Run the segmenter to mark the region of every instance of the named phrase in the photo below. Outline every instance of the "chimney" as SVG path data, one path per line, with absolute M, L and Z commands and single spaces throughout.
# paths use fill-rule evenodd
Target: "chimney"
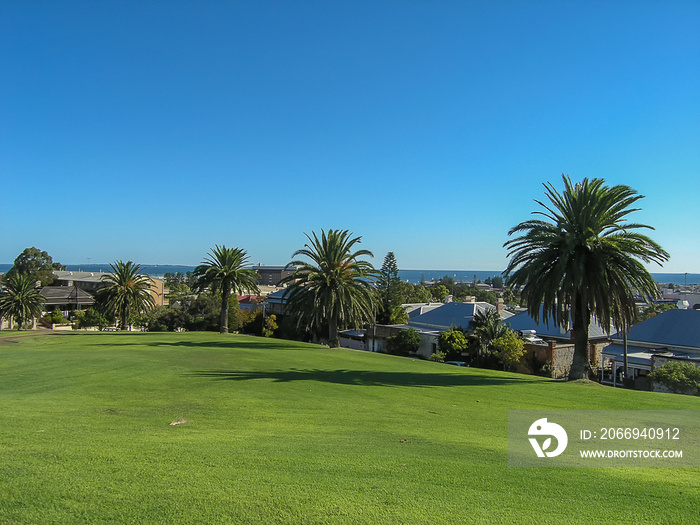
M 476 298 L 475 296 L 471 296 L 469 302 L 474 303 L 476 302 Z
M 504 307 L 504 302 L 503 298 L 499 298 L 497 302 L 497 311 L 499 315 L 499 316 L 503 317 Z
M 453 295 L 446 295 L 444 303 L 446 304 L 449 303 L 453 302 Z

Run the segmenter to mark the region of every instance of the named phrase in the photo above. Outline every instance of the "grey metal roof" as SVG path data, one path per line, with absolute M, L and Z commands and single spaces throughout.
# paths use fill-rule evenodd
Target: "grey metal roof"
M 89 305 L 94 304 L 94 298 L 88 293 L 74 286 L 45 286 L 39 292 L 46 300 L 46 305 L 57 305 L 72 304 Z
M 451 302 L 443 305 L 428 312 L 410 319 L 409 325 L 413 326 L 428 327 L 438 329 L 449 329 L 452 327 L 461 327 L 467 330 L 469 323 L 477 311 L 495 310 L 494 306 L 488 303 L 482 302 L 470 303 Z
M 283 288 L 267 295 L 265 298 L 266 301 L 274 303 L 286 303 L 286 298 L 284 298 L 284 294 L 288 292 L 288 288 Z
M 667 357 L 672 357 L 680 359 L 686 359 L 692 361 L 700 361 L 700 355 L 690 353 L 682 351 L 665 351 L 665 349 L 659 349 L 657 350 L 639 346 L 628 344 L 628 362 L 632 364 L 641 364 L 650 365 L 653 355 Z M 624 348 L 620 341 L 603 348 L 602 353 L 603 358 L 609 357 L 618 362 L 624 362 Z
M 506 322 L 514 330 L 534 330 L 538 336 L 546 338 L 569 339 L 570 337 L 568 327 L 564 328 L 556 325 L 552 316 L 544 317 L 542 306 L 540 309 L 540 319 L 538 324 L 526 311 L 517 314 L 509 318 Z M 589 328 L 589 340 L 605 338 L 610 337 L 596 320 L 592 316 Z M 614 328 L 611 332 L 615 333 Z
M 700 310 L 686 310 L 672 309 L 657 315 L 632 327 L 628 335 L 628 342 L 651 344 L 662 347 L 684 347 L 700 350 Z
M 52 271 L 57 280 L 66 281 L 97 282 L 97 283 L 102 282 L 102 276 L 110 273 L 100 272 L 66 271 Z
M 445 303 L 415 303 L 413 304 L 406 304 L 402 305 L 408 314 L 410 319 L 417 317 L 435 309 L 442 307 Z

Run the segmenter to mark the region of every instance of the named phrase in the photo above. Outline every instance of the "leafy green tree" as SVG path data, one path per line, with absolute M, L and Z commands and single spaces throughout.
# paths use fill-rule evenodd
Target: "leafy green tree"
M 503 294 L 504 303 L 509 305 L 514 303 L 516 299 L 514 292 L 509 288 L 506 288 Z
M 110 265 L 111 273 L 104 274 L 101 278 L 105 286 L 98 291 L 98 296 L 106 309 L 119 317 L 121 329 L 126 331 L 129 327 L 131 316 L 146 312 L 155 306 L 155 300 L 151 294 L 152 282 L 149 277 L 140 273 L 140 265 L 129 261 L 125 262 L 118 260 Z
M 301 249 L 295 252 L 291 257 L 304 256 L 311 261 L 294 260 L 287 266 L 293 266 L 297 269 L 282 282 L 290 284 L 285 293 L 289 313 L 297 318 L 298 327 L 318 332 L 325 327 L 328 332 L 328 342 L 331 347 L 339 346 L 338 330 L 351 325 L 358 329 L 364 323 L 373 321 L 377 303 L 375 284 L 378 274 L 370 262 L 360 259 L 365 256 L 373 256 L 371 252 L 363 249 L 355 251 L 355 245 L 361 242 L 361 237 L 354 237 L 346 230 L 331 230 L 326 231 L 322 230 L 320 239 L 314 231 L 311 236 L 305 234 L 309 242 Z
M 505 334 L 497 338 L 493 342 L 493 347 L 498 358 L 503 364 L 503 369 L 508 370 L 512 369 L 518 363 L 525 353 L 524 347 L 524 343 L 513 330 L 508 330 Z
M 444 285 L 436 285 L 429 288 L 433 299 L 439 302 L 443 302 L 449 293 L 449 289 Z
M 393 355 L 407 356 L 411 353 L 416 353 L 419 349 L 421 340 L 420 335 L 414 328 L 407 328 L 409 329 L 399 331 L 396 335 L 387 338 L 386 345 L 387 352 Z
M 14 320 L 18 326 L 18 330 L 21 330 L 25 322 L 39 316 L 45 301 L 37 289 L 35 276 L 26 274 L 14 273 L 6 277 L 4 284 L 4 288 L 0 293 L 0 318 L 8 318 Z
M 454 328 L 447 331 L 441 332 L 438 338 L 438 349 L 440 353 L 444 353 L 447 360 L 458 360 L 462 358 L 462 353 L 469 349 L 469 342 L 463 331 L 457 328 Z
M 277 319 L 275 314 L 270 314 L 265 320 L 264 326 L 262 330 L 262 335 L 265 337 L 272 337 L 278 328 L 277 322 L 276 321 Z
M 241 309 L 239 313 L 239 328 L 244 333 L 258 336 L 262 336 L 265 326 L 263 311 L 263 308 L 253 308 Z
M 639 317 L 639 322 L 644 321 L 649 319 L 659 314 L 671 309 L 675 309 L 677 307 L 673 304 L 665 303 L 652 303 L 644 307 Z
M 188 288 L 192 288 L 195 284 L 195 280 L 192 272 L 188 272 L 184 273 L 180 272 L 168 272 L 163 275 L 163 280 L 166 286 L 167 287 L 172 288 L 180 286 L 184 286 Z
M 454 295 L 456 287 L 458 286 L 453 277 L 445 275 L 435 283 L 433 287 L 441 285 L 445 287 L 449 291 L 444 295 L 450 294 Z
M 221 303 L 220 294 L 214 293 L 207 291 L 195 296 L 190 295 L 183 298 L 181 302 L 180 309 L 183 313 L 183 318 L 184 328 L 191 331 L 210 331 L 217 330 L 220 325 Z
M 159 306 L 146 313 L 144 321 L 145 328 L 150 332 L 176 331 L 185 327 L 185 312 L 180 308 L 172 308 L 168 306 Z
M 258 274 L 253 270 L 248 268 L 248 257 L 245 251 L 239 248 L 228 248 L 216 245 L 201 264 L 195 268 L 194 275 L 197 279 L 197 289 L 203 290 L 208 288 L 221 294 L 220 333 L 228 333 L 229 309 L 229 299 L 232 292 L 236 294 L 251 293 L 259 293 L 258 284 Z
M 101 330 L 105 328 L 111 324 L 109 319 L 101 312 L 96 308 L 92 307 L 84 311 L 79 310 L 74 312 L 76 328 L 84 328 L 97 327 Z
M 401 303 L 425 303 L 430 302 L 432 297 L 429 290 L 424 286 L 401 282 L 400 291 L 402 300 Z
M 14 261 L 13 267 L 8 272 L 8 276 L 18 274 L 29 275 L 36 281 L 40 281 L 42 286 L 46 286 L 52 284 L 55 280 L 53 273 L 54 270 L 65 270 L 65 266 L 57 262 L 54 263 L 51 256 L 45 251 L 41 251 L 35 247 L 31 247 L 24 250 Z
M 181 272 L 170 273 L 164 273 L 164 282 L 165 286 L 169 291 L 167 297 L 171 305 L 182 302 L 183 298 L 193 293 L 192 290 L 196 283 L 192 272 L 187 272 L 185 275 Z
M 700 396 L 700 368 L 689 362 L 680 362 L 672 361 L 655 369 L 649 376 L 652 381 L 657 382 L 669 388 L 672 392 Z
M 621 331 L 629 329 L 638 318 L 634 295 L 639 294 L 650 303 L 658 294 L 656 283 L 642 263 L 655 262 L 661 264 L 670 256 L 655 242 L 637 230 L 652 228 L 646 225 L 626 222 L 626 216 L 639 209 L 630 207 L 643 197 L 626 185 L 605 186 L 602 179 L 585 180 L 575 185 L 563 174 L 564 192 L 560 194 L 551 183 L 544 184 L 549 204 L 535 201 L 544 209 L 533 213 L 543 216 L 546 220 L 531 220 L 518 224 L 509 231 L 509 235 L 522 234 L 505 243 L 510 261 L 505 271 L 509 286 L 523 286 L 522 295 L 526 300 L 529 314 L 538 322 L 541 306 L 545 322 L 551 317 L 558 326 L 564 326 L 573 318 L 574 360 L 570 374 L 571 379 L 585 378 L 588 361 L 588 333 L 591 316 L 595 317 L 603 328 L 610 332 L 611 325 Z

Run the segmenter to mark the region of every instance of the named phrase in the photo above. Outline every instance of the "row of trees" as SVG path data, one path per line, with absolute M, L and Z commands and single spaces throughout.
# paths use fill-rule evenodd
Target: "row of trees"
M 548 204 L 536 200 L 541 209 L 533 213 L 543 218 L 522 222 L 509 230 L 509 236 L 518 235 L 505 243 L 510 260 L 505 272 L 507 286 L 519 289 L 531 316 L 548 324 L 550 318 L 557 326 L 566 326 L 573 319 L 574 360 L 569 377 L 574 379 L 585 378 L 588 361 L 588 331 L 592 316 L 609 332 L 612 326 L 624 333 L 639 319 L 634 294 L 639 294 L 651 304 L 658 295 L 658 287 L 642 263 L 664 263 L 670 255 L 658 244 L 641 232 L 652 227 L 627 221 L 627 217 L 639 209 L 632 206 L 643 197 L 626 185 L 606 186 L 603 179 L 584 180 L 575 184 L 563 174 L 564 192 L 558 192 L 550 182 L 544 185 Z M 329 230 L 328 234 L 322 231 L 321 238 L 307 236 L 310 242 L 294 255 L 306 255 L 312 262 L 301 262 L 302 267 L 290 278 L 290 306 L 301 324 L 319 329 L 327 325 L 331 345 L 337 344 L 338 324 L 357 325 L 371 320 L 377 312 L 390 320 L 398 293 L 397 267 L 392 253 L 388 254 L 380 273 L 359 257 L 373 255 L 367 250 L 353 251 L 354 245 L 360 242 L 360 237 L 353 237 L 346 231 Z M 380 300 L 372 291 L 371 282 L 379 280 Z
M 613 326 L 624 333 L 638 319 L 635 292 L 652 303 L 657 295 L 657 285 L 642 263 L 662 263 L 670 257 L 658 244 L 640 232 L 651 227 L 627 221 L 627 215 L 639 209 L 631 207 L 642 197 L 626 185 L 606 186 L 601 178 L 574 183 L 563 175 L 564 191 L 560 194 L 550 182 L 544 185 L 548 204 L 535 200 L 542 208 L 533 213 L 543 218 L 522 222 L 509 230 L 509 236 L 518 235 L 505 243 L 510 260 L 506 270 L 506 285 L 519 290 L 531 316 L 539 321 L 541 311 L 546 324 L 550 318 L 559 326 L 565 326 L 573 319 L 574 360 L 570 377 L 584 378 L 588 357 L 588 328 L 593 315 L 606 330 Z M 395 308 L 406 296 L 393 253 L 388 253 L 380 272 L 363 258 L 373 256 L 370 251 L 356 248 L 362 239 L 344 230 L 321 230 L 320 238 L 315 232 L 306 236 L 308 242 L 291 257 L 305 257 L 291 262 L 297 269 L 287 279 L 287 304 L 300 329 L 326 333 L 330 346 L 338 346 L 338 329 L 359 326 L 377 319 L 393 322 L 402 314 Z M 228 332 L 229 298 L 232 292 L 258 291 L 254 272 L 246 268 L 248 261 L 245 250 L 217 245 L 195 271 L 196 287 L 219 292 L 221 301 L 220 332 Z M 112 268 L 112 275 L 105 276 L 104 303 L 120 317 L 122 327 L 126 328 L 131 312 L 153 307 L 147 278 L 139 275 L 139 265 L 117 261 Z M 23 319 L 32 314 L 30 285 L 11 274 L 0 297 L 0 315 Z
M 65 269 L 65 266 L 53 261 L 51 257 L 46 251 L 42 251 L 34 247 L 24 249 L 16 258 L 12 267 L 5 276 L 2 282 L 2 289 L 0 293 L 0 321 L 4 318 L 13 319 L 20 330 L 29 321 L 39 316 L 42 310 L 45 301 L 37 288 L 37 283 L 42 286 L 50 284 L 54 281 L 53 271 Z

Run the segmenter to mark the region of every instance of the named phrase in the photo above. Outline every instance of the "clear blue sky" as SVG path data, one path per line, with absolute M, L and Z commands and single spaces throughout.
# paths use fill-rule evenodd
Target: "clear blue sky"
M 560 188 L 562 172 L 575 179 L 601 177 L 611 184 L 628 184 L 646 196 L 633 219 L 656 227 L 651 236 L 672 254 L 662 271 L 700 273 L 700 1 L 353 1 L 63 1 L 0 0 L 0 262 L 9 263 L 26 247 L 35 245 L 65 264 L 130 260 L 144 264 L 197 264 L 216 243 L 246 248 L 253 263 L 285 264 L 305 240 L 303 233 L 324 228 L 348 229 L 363 237 L 363 247 L 374 251 L 377 266 L 388 251 L 394 251 L 401 269 L 503 269 L 508 229 L 529 218 L 548 180 Z

